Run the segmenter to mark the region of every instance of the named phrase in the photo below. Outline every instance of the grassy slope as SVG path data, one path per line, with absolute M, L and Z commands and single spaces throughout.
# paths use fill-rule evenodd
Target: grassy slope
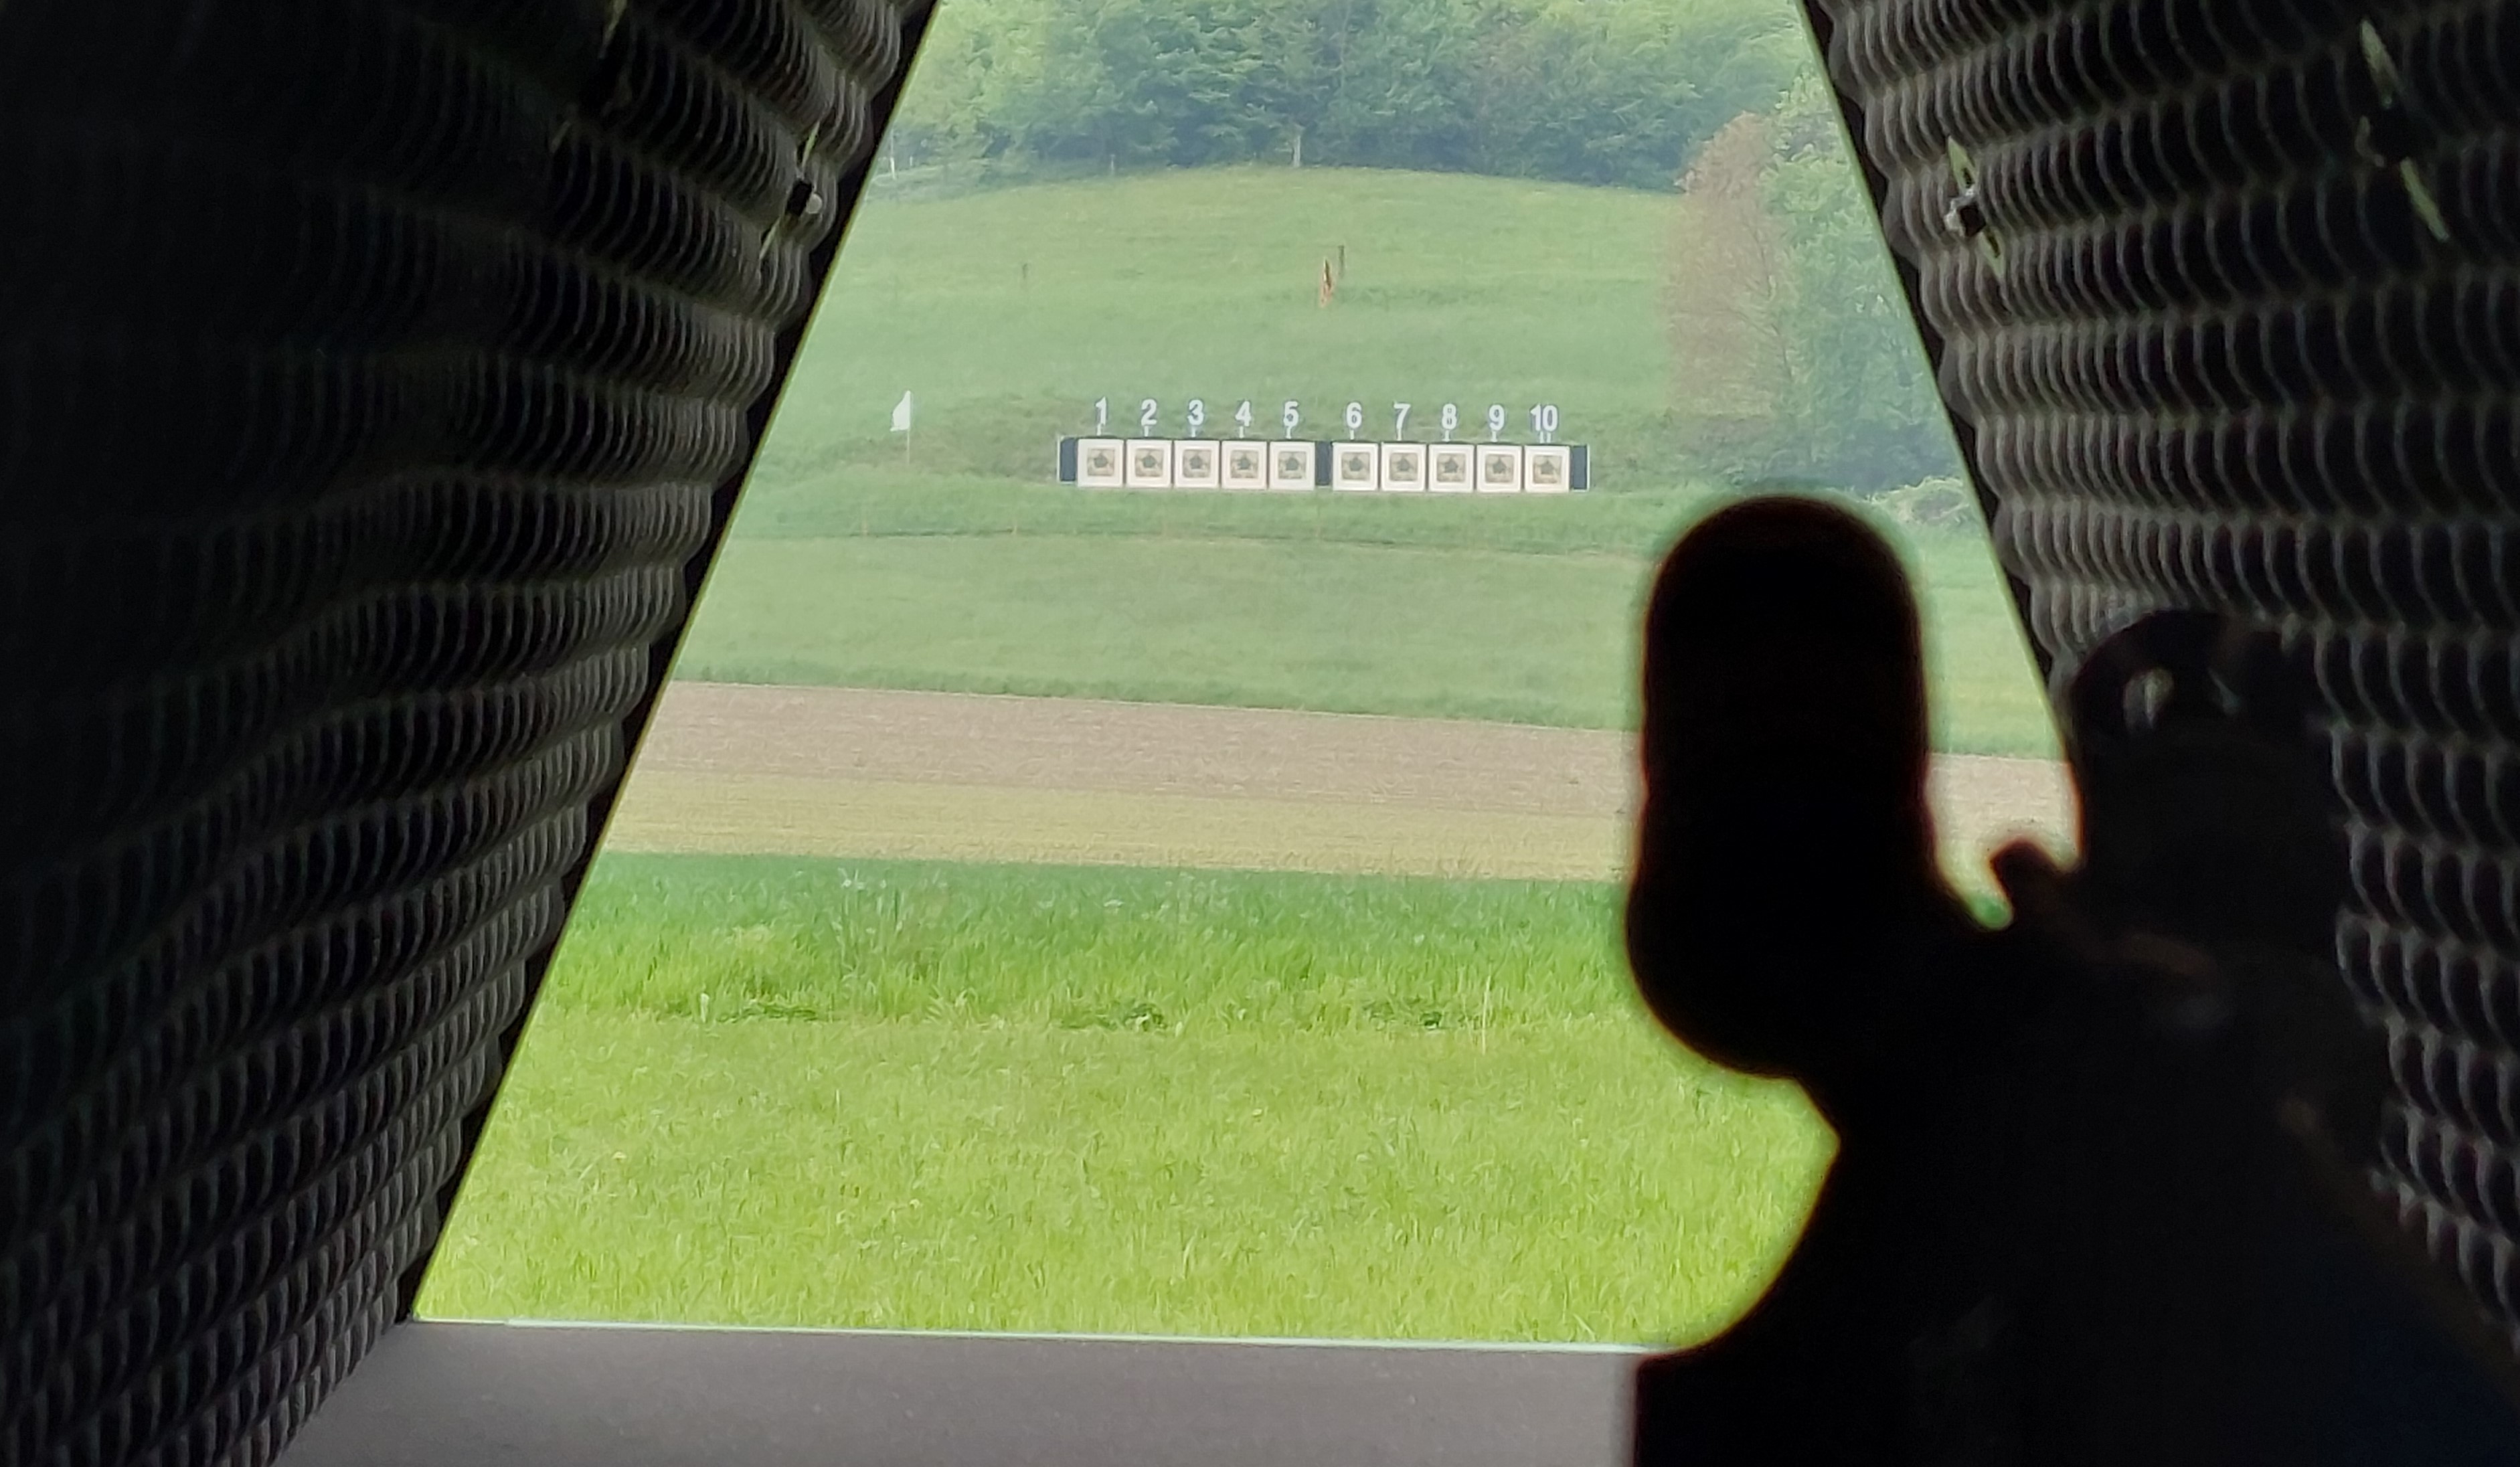
M 745 1323 L 1506 1339 L 1664 1339 L 1707 1332 L 1757 1290 L 1806 1207 L 1827 1138 L 1791 1092 L 1716 1074 L 1658 1040 L 1636 1014 L 1615 961 L 1609 890 L 1592 885 L 614 856 L 599 867 L 421 1303 L 426 1313 L 646 1318 Z
M 1651 562 L 1638 556 L 1592 553 L 1544 555 L 1248 538 L 1023 535 L 740 541 L 729 547 L 680 665 L 681 676 L 706 679 L 943 689 L 1487 719 L 1579 727 L 1625 727 L 1632 721 L 1633 637 Z M 2048 720 L 1982 545 L 1942 534 L 1911 547 L 1926 587 L 1945 748 L 1969 752 L 2046 755 L 2054 748 Z M 1062 506 L 1045 495 L 1045 519 Z
M 1656 313 L 1668 198 L 1464 177 L 1320 170 L 1245 169 L 1136 177 L 869 206 L 855 230 L 682 663 L 683 676 L 1303 707 L 1611 727 L 1628 723 L 1634 612 L 1654 556 L 1710 499 L 1679 473 L 1663 417 L 1674 378 Z M 1607 488 L 1581 500 L 1506 502 L 1338 496 L 1092 495 L 1045 483 L 1049 440 L 1089 424 L 1091 398 L 1157 396 L 1173 414 L 1195 392 L 1219 414 L 1246 394 L 1265 412 L 1294 395 L 1324 423 L 1352 396 L 1380 417 L 1395 398 L 1417 402 L 1421 425 L 1447 393 L 1467 406 L 1556 400 L 1570 435 L 1597 443 Z M 2046 754 L 2053 742 L 1987 554 L 1970 537 L 1935 534 L 1913 545 L 1943 652 L 1948 748 Z M 1350 271 L 1337 307 L 1320 310 L 1312 287 L 1323 253 L 1347 244 Z M 920 394 L 920 431 L 907 448 L 884 427 L 904 386 Z
M 832 462 L 895 463 L 901 447 L 884 429 L 902 390 L 918 393 L 921 424 L 910 458 L 922 473 L 957 469 L 1029 478 L 1044 472 L 1051 438 L 1092 426 L 1091 402 L 1108 396 L 1117 422 L 1133 422 L 1142 397 L 1163 402 L 1170 430 L 1189 397 L 1204 396 L 1216 425 L 1244 397 L 1274 432 L 1279 403 L 1293 397 L 1326 433 L 1347 400 L 1362 401 L 1379 429 L 1394 400 L 1416 403 L 1418 427 L 1448 398 L 1469 419 L 1494 401 L 1519 416 L 1534 402 L 1557 402 L 1568 441 L 1596 441 L 1621 483 L 1670 482 L 1669 469 L 1652 474 L 1671 369 L 1656 308 L 1670 196 L 1505 180 L 1371 171 L 1244 168 L 1147 175 L 917 201 L 872 201 L 854 224 L 833 286 L 781 410 L 769 453 L 774 477 Z M 1316 305 L 1320 263 L 1344 243 L 1349 269 L 1335 309 Z
M 1599 888 L 847 864 L 612 859 L 593 884 L 422 1303 L 431 1312 L 836 1324 L 1521 1338 L 1657 1338 L 1703 1333 L 1757 1287 L 1806 1205 L 1826 1139 L 1791 1093 L 1732 1083 L 1660 1045 L 1627 1006 Z M 1086 693 L 1622 724 L 1634 600 L 1654 552 L 1705 497 L 1680 475 L 1661 414 L 1673 378 L 1654 316 L 1666 200 L 1482 180 L 1261 171 L 1123 180 L 873 209 L 862 218 L 682 664 L 683 674 Z M 1303 398 L 1318 424 L 1353 396 L 1369 405 L 1555 401 L 1613 487 L 1583 501 L 1545 503 L 1085 496 L 1039 483 L 1050 437 L 1079 427 L 1092 397 L 1181 399 Z M 1954 746 L 2019 751 L 2048 742 L 1981 548 L 1953 538 L 1915 547 L 1939 614 Z M 1335 311 L 1312 304 L 1319 257 L 1347 243 L 1350 280 Z M 907 451 L 882 426 L 903 387 L 919 392 L 921 432 Z

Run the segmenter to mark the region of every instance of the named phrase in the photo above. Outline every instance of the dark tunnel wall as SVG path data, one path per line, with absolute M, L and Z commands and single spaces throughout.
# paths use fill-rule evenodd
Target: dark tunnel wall
M 2282 0 L 1822 0 L 1810 6 L 1997 542 L 2044 661 L 2060 670 L 2141 610 L 2174 605 L 2231 609 L 2274 628 L 2321 692 L 2334 784 L 2350 833 L 2352 899 L 2336 924 L 2340 972 L 2379 1021 L 2399 1089 L 2373 1178 L 2434 1253 L 2506 1327 L 2520 1316 L 2520 7 L 2485 0 L 2375 7 Z
M 925 14 L 913 0 L 13 0 L 0 21 L 0 1462 L 266 1463 L 410 1299 L 802 330 Z

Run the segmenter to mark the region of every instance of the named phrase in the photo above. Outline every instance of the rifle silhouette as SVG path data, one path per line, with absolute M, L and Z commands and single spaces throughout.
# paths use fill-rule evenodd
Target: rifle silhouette
M 1711 1343 L 1646 1360 L 1638 1377 L 1636 1460 L 1653 1464 L 2265 1464 L 2520 1462 L 2520 1380 L 2510 1349 L 2423 1257 L 2365 1181 L 2387 1089 L 2381 1046 L 2334 970 L 2331 932 L 2345 878 L 2343 844 L 2297 674 L 2272 638 L 2202 612 L 2156 612 L 2105 642 L 2065 683 L 2060 713 L 2083 812 L 2078 867 L 2018 844 L 1993 858 L 2012 920 L 1984 928 L 1942 879 L 1925 799 L 1928 719 L 1916 608 L 1896 554 L 1854 515 L 1810 501 L 1761 499 L 1717 512 L 1681 541 L 1660 572 L 1646 622 L 1642 817 L 1626 930 L 1636 980 L 1654 1014 L 1680 1041 L 1732 1069 L 1799 1081 L 1840 1143 L 1799 1246 L 1751 1311 Z

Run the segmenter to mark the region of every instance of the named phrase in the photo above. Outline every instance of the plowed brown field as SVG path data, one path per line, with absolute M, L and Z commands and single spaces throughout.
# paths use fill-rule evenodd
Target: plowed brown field
M 1462 722 L 1006 696 L 683 683 L 670 688 L 609 833 L 611 847 L 626 850 L 1267 868 L 1509 877 L 1610 878 L 1622 870 L 1628 840 L 1633 740 L 1625 734 Z M 2002 836 L 2028 832 L 2063 849 L 2071 826 L 2070 790 L 2059 766 L 2042 761 L 1947 755 L 1937 761 L 1932 790 L 1948 860 L 1963 877 Z

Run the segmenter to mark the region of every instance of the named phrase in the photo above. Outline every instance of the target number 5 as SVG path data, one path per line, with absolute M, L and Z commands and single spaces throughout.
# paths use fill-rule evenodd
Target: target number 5
M 1293 436 L 1301 421 L 1297 400 L 1286 400 L 1282 406 L 1282 420 L 1285 433 L 1289 438 Z

